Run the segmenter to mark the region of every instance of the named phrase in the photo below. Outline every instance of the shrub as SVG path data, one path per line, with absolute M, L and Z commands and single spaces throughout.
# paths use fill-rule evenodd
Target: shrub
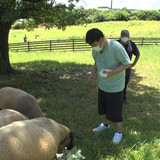
M 115 20 L 118 21 L 126 21 L 130 20 L 130 13 L 129 13 L 126 11 L 122 10 L 118 10 L 117 12 L 116 10 L 114 17 L 115 15 Z
M 24 29 L 24 27 L 22 23 L 23 22 L 16 22 L 16 23 L 12 25 L 12 29 Z

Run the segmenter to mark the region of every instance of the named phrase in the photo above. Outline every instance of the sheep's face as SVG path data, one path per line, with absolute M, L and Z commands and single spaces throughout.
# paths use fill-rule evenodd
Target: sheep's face
M 66 147 L 67 147 L 68 151 L 69 150 L 73 148 L 73 140 L 74 136 L 72 132 L 64 139 L 64 140 L 61 144 L 61 146 Z

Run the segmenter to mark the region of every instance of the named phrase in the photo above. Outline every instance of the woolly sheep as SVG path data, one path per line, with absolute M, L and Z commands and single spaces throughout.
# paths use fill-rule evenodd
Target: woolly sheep
M 11 109 L 3 109 L 5 110 L 1 110 L 0 113 L 0 127 L 7 125 L 15 121 L 23 120 L 27 120 L 28 118 L 19 112 Z
M 29 118 L 30 119 L 38 117 L 44 117 L 44 115 L 36 99 L 31 95 L 22 90 L 10 87 L 5 87 L 0 89 L 0 109 L 12 109 L 18 111 Z
M 59 146 L 68 147 L 68 149 L 72 149 L 72 133 L 69 128 L 56 122 L 55 121 L 48 118 L 42 117 L 33 119 L 29 120 L 21 121 L 14 122 L 6 126 L 0 128 L 0 160 L 52 160 L 55 156 Z

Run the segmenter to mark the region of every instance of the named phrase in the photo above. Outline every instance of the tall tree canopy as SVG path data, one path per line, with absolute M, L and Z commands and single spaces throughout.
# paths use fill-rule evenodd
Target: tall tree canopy
M 34 23 L 34 27 L 35 27 L 41 24 L 42 25 L 46 26 L 48 28 L 56 26 L 57 27 L 63 29 L 68 25 L 74 24 L 73 23 L 74 19 L 72 9 L 73 11 L 74 6 L 73 2 L 77 2 L 80 0 L 66 0 L 67 3 L 68 1 L 68 5 L 62 4 L 57 1 L 59 0 L 0 0 L 0 73 L 7 73 L 12 71 L 13 70 L 10 63 L 9 56 L 9 49 L 8 40 L 9 32 L 13 23 L 18 20 L 21 19 L 32 20 Z

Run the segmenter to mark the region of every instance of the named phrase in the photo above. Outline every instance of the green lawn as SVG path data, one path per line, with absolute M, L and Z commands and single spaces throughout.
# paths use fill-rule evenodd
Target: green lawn
M 120 35 L 121 30 L 126 29 L 130 30 L 130 36 L 133 37 L 160 37 L 160 22 L 158 21 L 118 21 L 114 22 L 110 21 L 111 22 L 94 23 L 86 25 L 80 26 L 75 26 L 67 27 L 65 31 L 59 30 L 55 28 L 49 30 L 42 28 L 36 29 L 33 31 L 27 32 L 29 31 L 23 30 L 11 30 L 9 36 L 9 41 L 10 43 L 23 42 L 23 38 L 25 34 L 27 35 L 28 39 L 28 41 L 35 41 L 35 35 L 38 34 L 39 36 L 37 40 L 38 41 L 44 40 L 69 39 L 74 39 L 81 38 L 79 39 L 85 38 L 85 35 L 88 30 L 92 28 L 97 28 L 101 29 L 104 33 L 106 37 L 119 37 Z
M 10 86 L 20 88 L 35 96 L 38 100 L 42 109 L 46 116 L 55 120 L 67 126 L 81 138 L 79 139 L 75 139 L 74 144 L 77 148 L 82 150 L 82 154 L 89 160 L 160 160 L 160 79 L 160 64 L 159 60 L 160 46 L 139 46 L 141 56 L 137 65 L 133 68 L 131 81 L 130 81 L 128 89 L 128 98 L 131 104 L 125 104 L 123 111 L 124 116 L 123 135 L 123 141 L 118 145 L 112 145 L 112 138 L 116 127 L 111 122 L 111 127 L 109 130 L 96 134 L 91 130 L 101 122 L 101 118 L 97 113 L 97 90 L 96 81 L 92 84 L 87 81 L 88 76 L 94 63 L 91 55 L 91 51 L 79 52 L 32 52 L 22 53 L 10 52 L 10 60 L 14 69 L 18 70 L 17 72 L 7 75 L 0 75 L 0 87 Z

